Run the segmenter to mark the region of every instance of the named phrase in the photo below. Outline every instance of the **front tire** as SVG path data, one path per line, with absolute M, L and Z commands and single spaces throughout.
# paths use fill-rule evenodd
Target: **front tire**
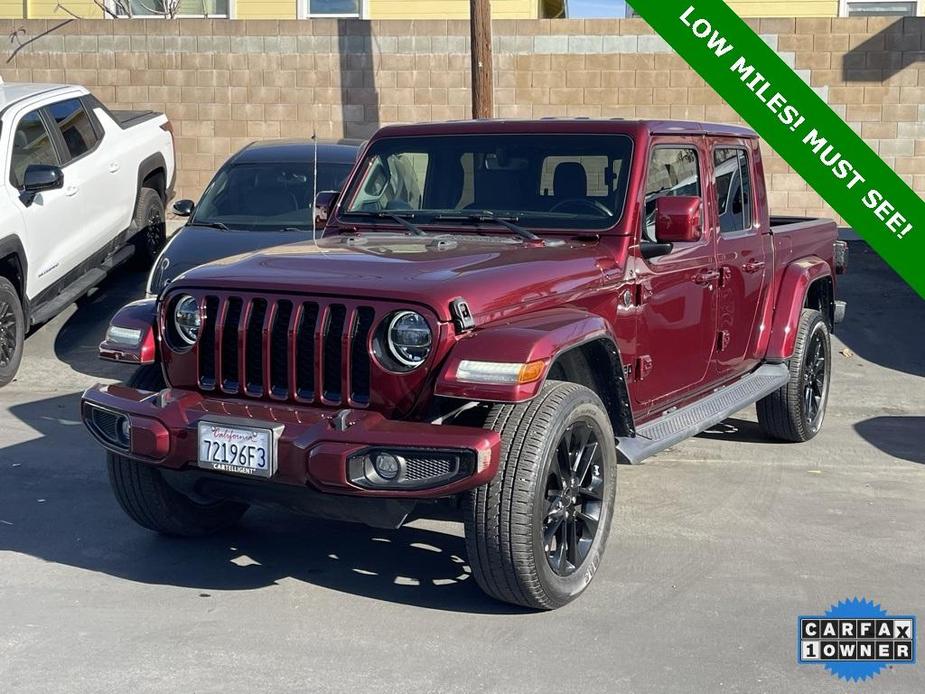
M 603 554 L 613 514 L 617 464 L 614 433 L 603 405 L 595 392 L 576 384 L 548 380 L 539 395 L 530 402 L 516 405 L 494 405 L 484 426 L 500 433 L 502 440 L 502 461 L 498 474 L 490 483 L 471 491 L 464 500 L 465 534 L 469 559 L 476 581 L 485 592 L 499 600 L 534 609 L 553 609 L 563 606 L 581 594 L 593 578 Z
M 813 438 L 820 431 L 825 415 L 831 377 L 831 345 L 828 325 L 820 312 L 813 309 L 803 309 L 798 327 L 794 352 L 789 362 L 790 376 L 789 382 L 757 403 L 758 422 L 762 430 L 771 437 L 790 442 L 804 442 Z
M 12 283 L 4 277 L 0 277 L 0 387 L 7 385 L 14 379 L 21 362 L 24 346 L 24 338 L 26 330 L 23 308 L 18 294 Z
M 183 537 L 199 537 L 211 534 L 230 527 L 237 523 L 249 507 L 245 504 L 229 501 L 220 501 L 207 504 L 197 503 L 169 486 L 155 467 L 109 452 L 107 458 L 110 482 L 118 502 L 128 516 L 141 526 L 165 535 Z

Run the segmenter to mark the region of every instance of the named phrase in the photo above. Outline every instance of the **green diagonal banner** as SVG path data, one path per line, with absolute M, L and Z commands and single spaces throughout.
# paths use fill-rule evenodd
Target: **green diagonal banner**
M 876 250 L 918 293 L 925 299 L 925 202 L 722 0 L 637 0 L 632 5 L 637 12 L 760 136 Z

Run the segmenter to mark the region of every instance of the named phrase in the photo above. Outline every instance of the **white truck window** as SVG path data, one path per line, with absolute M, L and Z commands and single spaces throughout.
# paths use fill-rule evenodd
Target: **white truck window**
M 88 114 L 80 100 L 75 98 L 53 104 L 48 107 L 48 111 L 57 123 L 69 153 L 69 161 L 84 155 L 95 147 L 99 139 Z
M 49 133 L 38 111 L 34 111 L 28 114 L 21 119 L 14 134 L 10 176 L 10 181 L 17 188 L 21 186 L 23 175 L 28 167 L 35 164 L 56 165 L 60 163 Z

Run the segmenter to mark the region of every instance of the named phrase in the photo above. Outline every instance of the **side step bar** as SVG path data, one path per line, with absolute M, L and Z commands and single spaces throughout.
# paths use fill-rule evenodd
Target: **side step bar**
M 733 384 L 724 387 L 696 402 L 662 416 L 639 427 L 635 437 L 618 437 L 617 444 L 618 450 L 632 464 L 639 464 L 649 457 L 705 430 L 729 417 L 736 412 L 777 390 L 789 381 L 789 370 L 787 364 L 766 364 Z
M 62 310 L 79 299 L 93 288 L 102 282 L 113 269 L 128 260 L 134 253 L 134 246 L 129 245 L 123 247 L 115 253 L 104 260 L 99 266 L 90 269 L 72 284 L 68 286 L 59 294 L 33 310 L 31 318 L 31 324 L 36 325 L 46 322 L 57 315 Z

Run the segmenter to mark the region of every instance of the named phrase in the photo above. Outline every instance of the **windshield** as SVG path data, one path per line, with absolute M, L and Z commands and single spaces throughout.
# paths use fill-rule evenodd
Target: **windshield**
M 277 230 L 289 228 L 311 231 L 313 216 L 313 163 L 305 162 L 263 163 L 233 165 L 219 172 L 207 189 L 195 211 L 191 224 L 220 224 L 234 229 L 255 230 Z M 353 165 L 345 163 L 330 163 L 318 162 L 318 191 L 339 190 Z
M 621 135 L 502 134 L 498 135 L 457 135 L 383 139 L 373 143 L 346 198 L 343 215 L 386 212 L 398 214 L 412 212 L 415 223 L 423 225 L 439 217 L 487 212 L 494 216 L 516 219 L 519 225 L 555 229 L 605 229 L 614 226 L 622 216 L 633 145 L 631 138 Z

